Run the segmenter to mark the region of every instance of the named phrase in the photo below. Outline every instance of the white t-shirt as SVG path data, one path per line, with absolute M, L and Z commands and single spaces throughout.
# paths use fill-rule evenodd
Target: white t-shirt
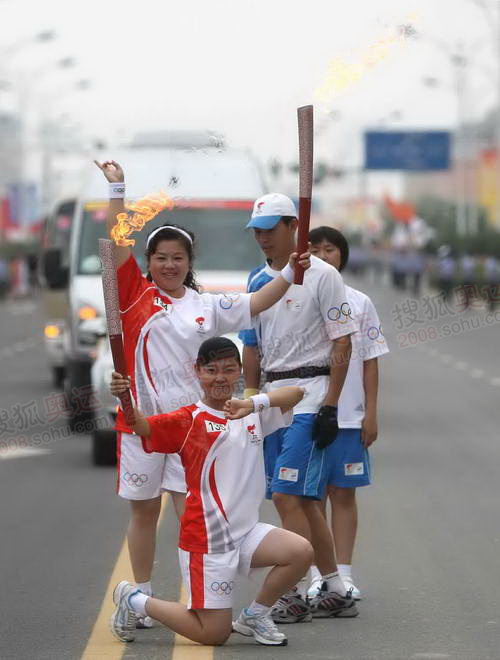
M 174 410 L 194 402 L 201 396 L 201 390 L 194 371 L 194 365 L 200 344 L 206 339 L 246 327 L 251 323 L 250 304 L 250 294 L 223 294 L 199 293 L 187 287 L 182 298 L 172 298 L 143 276 L 135 259 L 132 255 L 117 271 L 120 308 L 128 373 L 131 377 L 132 392 L 138 407 L 146 416 Z M 130 432 L 120 411 L 117 421 L 117 430 Z
M 241 332 L 239 336 L 245 345 L 258 345 L 261 353 L 261 366 L 264 371 L 279 372 L 306 366 L 326 366 L 330 364 L 333 340 L 357 331 L 358 324 L 350 309 L 341 275 L 335 268 L 312 255 L 310 268 L 305 272 L 303 285 L 292 285 L 282 299 L 270 308 L 252 318 L 253 329 Z M 295 414 L 316 412 L 322 404 L 328 390 L 329 376 L 318 376 L 313 378 L 280 380 L 267 384 L 268 391 L 284 385 L 299 385 L 305 389 L 305 396 L 294 409 Z M 266 263 L 251 273 L 248 284 L 248 291 L 253 293 L 280 274 Z
M 360 291 L 346 285 L 345 289 L 348 301 L 353 313 L 359 324 L 359 331 L 351 336 L 352 352 L 348 371 L 339 401 L 338 410 L 338 420 L 340 428 L 361 428 L 365 412 L 365 394 L 363 380 L 363 365 L 364 361 L 381 356 L 389 351 L 375 307 L 369 297 Z
M 263 443 L 264 437 L 283 427 L 291 424 L 293 416 L 291 411 L 283 414 L 280 408 L 273 407 L 237 420 L 227 420 L 221 411 L 214 410 L 199 401 L 193 405 L 184 407 L 170 413 L 154 416 L 148 419 L 151 431 L 149 438 L 143 440 L 149 450 L 165 453 L 178 453 L 184 466 L 187 486 L 186 507 L 181 522 L 179 547 L 187 551 L 205 553 L 223 553 L 234 549 L 240 541 L 258 522 L 259 508 L 264 497 L 266 486 L 263 453 Z

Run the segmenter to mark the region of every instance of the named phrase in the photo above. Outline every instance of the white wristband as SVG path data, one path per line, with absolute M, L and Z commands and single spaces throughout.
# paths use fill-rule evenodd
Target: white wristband
M 290 284 L 292 284 L 294 279 L 294 271 L 290 264 L 288 263 L 281 271 L 280 273 L 283 278 L 286 281 Z
M 109 182 L 109 199 L 123 199 L 125 196 L 125 182 Z
M 261 394 L 254 395 L 249 398 L 253 401 L 254 408 L 254 412 L 261 412 L 265 409 L 270 408 L 270 401 L 268 395 L 264 393 L 259 393 Z

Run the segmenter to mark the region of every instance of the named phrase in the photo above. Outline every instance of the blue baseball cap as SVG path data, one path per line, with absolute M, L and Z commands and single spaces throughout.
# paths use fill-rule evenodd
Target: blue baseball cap
M 250 221 L 245 228 L 273 229 L 283 216 L 297 217 L 297 213 L 295 205 L 291 199 L 285 195 L 280 193 L 269 193 L 262 196 L 255 201 Z

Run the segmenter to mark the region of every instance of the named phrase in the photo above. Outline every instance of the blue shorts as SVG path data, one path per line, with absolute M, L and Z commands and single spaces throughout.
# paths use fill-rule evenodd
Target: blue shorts
M 327 484 L 344 488 L 353 488 L 370 485 L 371 481 L 371 472 L 369 456 L 361 441 L 361 429 L 340 429 L 335 440 L 327 449 Z
M 279 430 L 265 438 L 264 448 L 267 488 L 266 496 L 269 500 L 274 492 L 290 494 L 322 500 L 326 491 L 327 475 L 327 450 L 318 450 L 312 440 L 312 428 L 317 414 L 295 414 L 291 426 Z

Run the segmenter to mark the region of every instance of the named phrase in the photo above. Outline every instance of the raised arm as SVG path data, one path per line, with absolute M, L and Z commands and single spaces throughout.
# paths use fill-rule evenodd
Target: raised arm
M 281 271 L 280 275 L 257 291 L 251 294 L 250 305 L 250 310 L 252 317 L 271 307 L 279 300 L 280 300 L 289 288 L 294 279 L 294 269 L 296 261 L 306 270 L 310 267 L 310 253 L 306 252 L 298 257 L 298 253 L 294 252 L 290 256 L 289 262 Z
M 93 161 L 103 173 L 106 179 L 110 183 L 125 183 L 124 173 L 121 167 L 116 161 L 110 160 L 100 163 L 96 160 Z M 124 198 L 110 198 L 108 207 L 107 228 L 108 235 L 111 239 L 111 230 L 116 223 L 116 218 L 119 213 L 125 213 Z M 117 246 L 115 254 L 118 267 L 124 263 L 129 257 L 131 252 L 129 247 Z

